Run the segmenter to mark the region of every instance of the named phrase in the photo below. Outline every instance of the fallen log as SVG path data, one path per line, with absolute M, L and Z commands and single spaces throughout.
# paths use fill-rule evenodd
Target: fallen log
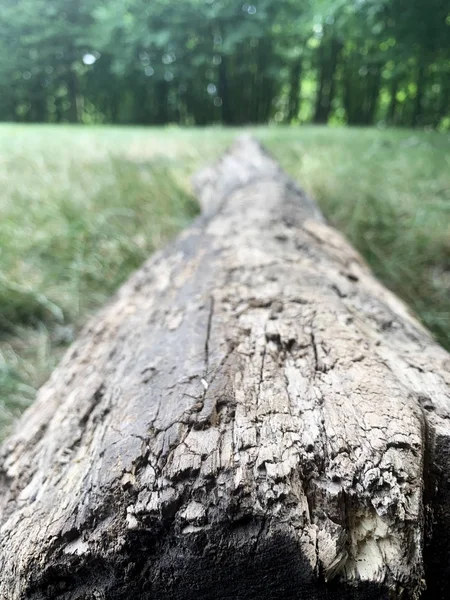
M 39 599 L 274 600 L 447 598 L 449 593 L 450 545 L 450 359 L 400 300 L 382 286 L 343 237 L 327 225 L 315 204 L 302 193 L 253 139 L 243 137 L 217 165 L 200 173 L 195 183 L 204 214 L 167 249 L 154 255 L 120 290 L 108 306 L 87 326 L 0 451 L 0 597 L 6 600 Z

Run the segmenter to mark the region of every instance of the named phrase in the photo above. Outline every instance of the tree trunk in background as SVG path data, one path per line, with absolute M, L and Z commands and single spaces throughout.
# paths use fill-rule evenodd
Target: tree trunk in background
M 156 82 L 155 89 L 155 96 L 153 100 L 153 105 L 155 108 L 155 123 L 161 125 L 165 125 L 168 121 L 169 113 L 168 98 L 169 88 L 169 84 L 165 80 L 161 80 Z
M 264 123 L 268 122 L 271 116 L 275 92 L 273 79 L 267 76 L 264 81 L 262 88 L 260 100 L 260 113 L 259 122 Z
M 222 115 L 222 120 L 225 125 L 229 125 L 232 124 L 232 119 L 230 103 L 229 96 L 229 90 L 227 72 L 227 56 L 222 54 L 221 58 L 221 62 L 218 69 L 219 73 L 219 83 L 218 87 L 219 95 L 222 100 L 222 105 L 221 109 Z
M 325 61 L 324 42 L 323 40 L 318 50 L 319 56 L 319 65 L 318 88 L 316 98 L 314 121 L 316 123 L 323 122 L 318 120 L 322 118 L 322 107 L 325 101 L 325 93 L 324 93 L 326 82 Z
M 373 125 L 375 121 L 378 104 L 379 97 L 381 86 L 381 65 L 372 67 L 373 71 L 370 74 L 370 83 L 367 87 L 366 92 L 367 97 L 365 115 L 365 121 L 367 125 Z
M 17 102 L 15 97 L 10 92 L 9 88 L 5 86 L 0 86 L 0 100 L 1 112 L 4 121 L 10 121 L 12 122 L 17 120 L 17 115 L 15 110 Z
M 417 79 L 417 87 L 416 94 L 414 99 L 413 110 L 411 120 L 411 126 L 418 126 L 422 124 L 423 108 L 422 104 L 425 90 L 426 79 L 425 72 L 425 67 L 424 63 L 422 59 L 419 60 Z
M 257 93 L 256 86 L 252 84 L 253 74 L 250 67 L 254 67 L 258 74 L 258 66 L 257 62 L 253 62 L 254 58 L 258 61 L 259 57 L 260 45 L 256 48 L 257 56 L 255 56 L 255 49 L 248 44 L 243 43 L 241 46 L 241 53 L 238 53 L 238 65 L 241 95 L 240 101 L 238 101 L 239 115 L 239 124 L 243 125 L 251 123 L 255 121 L 255 113 L 253 99 Z
M 34 84 L 31 88 L 30 93 L 29 100 L 31 107 L 30 106 L 29 118 L 31 122 L 44 123 L 47 119 L 47 100 L 43 83 L 42 77 L 36 77 Z
M 273 50 L 271 38 L 267 38 L 259 41 L 257 49 L 257 78 L 255 111 L 252 117 L 253 122 L 260 123 L 266 123 L 269 119 L 273 96 L 273 81 L 271 76 L 268 72 L 268 65 L 273 64 Z
M 348 125 L 369 125 L 373 124 L 375 120 L 381 86 L 381 65 L 372 65 L 365 74 L 360 73 L 361 67 L 365 67 L 364 58 L 357 54 L 351 54 L 345 58 L 344 75 L 344 90 L 343 95 Z
M 390 100 L 386 118 L 388 124 L 392 125 L 396 124 L 397 100 L 396 96 L 398 91 L 399 79 L 398 77 L 394 77 L 391 82 L 390 91 Z
M 438 104 L 438 108 L 435 120 L 435 127 L 439 126 L 441 119 L 446 117 L 450 117 L 450 64 L 447 71 L 441 81 L 441 87 L 440 100 Z
M 123 286 L 108 306 L 87 326 L 0 451 L 0 598 L 7 600 L 128 600 L 227 600 L 357 600 L 418 599 L 427 580 L 429 600 L 449 597 L 450 545 L 450 359 L 396 297 L 376 281 L 366 265 L 343 237 L 325 223 L 318 209 L 250 138 L 239 141 L 217 165 L 199 174 L 196 183 L 204 214 L 167 249 L 156 254 Z
M 149 124 L 155 121 L 157 108 L 155 98 L 155 91 L 153 88 L 153 99 L 147 88 L 146 81 L 145 81 L 138 86 L 137 85 L 133 86 L 133 95 L 132 99 L 133 103 L 133 123 L 140 124 Z
M 301 92 L 300 92 L 302 68 L 302 60 L 300 57 L 292 66 L 290 72 L 290 83 L 288 103 L 288 107 L 287 122 L 290 123 L 297 118 L 300 106 L 300 98 Z
M 328 78 L 329 80 L 329 91 L 326 106 L 327 111 L 326 116 L 327 122 L 332 108 L 332 103 L 335 97 L 336 83 L 336 72 L 342 47 L 342 43 L 337 39 L 333 36 L 331 44 L 331 48 L 330 65 Z
M 66 79 L 68 93 L 68 97 L 70 105 L 67 111 L 67 118 L 70 123 L 78 123 L 79 119 L 77 100 L 78 84 L 76 74 L 73 69 L 71 65 L 69 65 L 67 73 L 67 81 Z
M 319 86 L 316 101 L 314 123 L 323 124 L 327 123 L 330 114 L 335 92 L 335 75 L 342 46 L 341 42 L 332 36 L 329 42 L 323 40 L 320 47 L 319 56 L 319 67 L 320 71 L 319 80 Z
M 120 97 L 117 93 L 113 93 L 109 98 L 105 98 L 105 102 L 106 102 L 108 106 L 108 110 L 110 117 L 110 121 L 114 124 L 118 122 L 120 110 Z
M 352 70 L 351 66 L 350 57 L 344 57 L 343 66 L 343 103 L 346 114 L 347 120 L 347 124 L 351 124 L 353 117 L 353 106 L 354 102 L 352 86 Z

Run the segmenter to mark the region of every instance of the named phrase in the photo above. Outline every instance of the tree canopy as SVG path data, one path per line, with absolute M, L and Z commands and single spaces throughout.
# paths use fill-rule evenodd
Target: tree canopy
M 364 125 L 379 124 L 450 128 L 450 11 L 445 0 L 255 0 L 179 0 L 0 0 L 0 119 L 10 121 L 160 124 L 171 123 L 204 125 L 217 122 L 232 125 L 273 121 L 278 123 L 329 122 Z

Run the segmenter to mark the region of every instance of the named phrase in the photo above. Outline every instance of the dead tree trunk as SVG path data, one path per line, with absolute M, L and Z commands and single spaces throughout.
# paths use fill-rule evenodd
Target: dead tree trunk
M 396 297 L 377 282 L 357 253 L 324 221 L 315 205 L 291 182 L 252 139 L 240 140 L 216 167 L 204 171 L 196 180 L 204 215 L 171 246 L 150 259 L 120 290 L 115 298 L 84 331 L 1 450 L 0 493 L 0 598 L 7 600 L 143 599 L 166 600 L 299 600 L 448 598 L 450 554 L 450 359 Z

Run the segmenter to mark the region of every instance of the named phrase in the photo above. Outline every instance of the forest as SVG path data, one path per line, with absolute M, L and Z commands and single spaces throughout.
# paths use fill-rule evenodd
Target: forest
M 212 600 L 319 600 L 448 600 L 450 583 L 450 3 L 445 0 L 0 0 L 0 459 L 0 599 Z
M 0 0 L 0 121 L 15 122 L 209 125 L 214 124 L 236 125 L 265 123 L 292 124 L 307 123 L 420 127 L 450 129 L 450 10 L 446 0 L 251 0 L 251 4 L 240 0 Z

